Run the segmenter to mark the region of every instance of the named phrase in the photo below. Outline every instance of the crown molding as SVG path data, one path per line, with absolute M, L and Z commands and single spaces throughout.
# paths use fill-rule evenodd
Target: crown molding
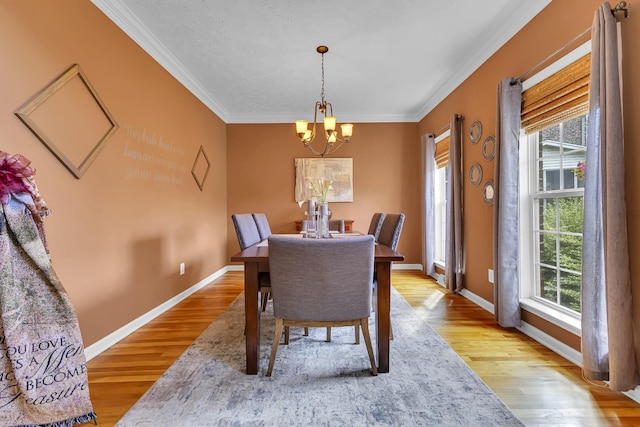
M 179 60 L 172 55 L 169 51 L 147 28 L 120 0 L 90 0 L 99 9 L 156 61 L 221 119 L 226 123 L 229 119 L 229 114 L 182 64 Z
M 91 0 L 93 4 L 118 26 L 126 34 L 224 122 L 231 124 L 262 123 L 282 123 L 293 122 L 289 114 L 264 115 L 242 114 L 232 115 L 216 101 L 214 97 L 146 27 L 121 0 Z M 345 114 L 346 121 L 357 123 L 372 122 L 419 122 L 471 75 L 492 55 L 543 9 L 549 4 L 552 0 L 531 0 L 523 3 L 508 16 L 504 17 L 496 32 L 487 34 L 487 40 L 483 44 L 484 48 L 471 57 L 463 64 L 445 81 L 439 85 L 439 89 L 424 102 L 422 108 L 408 114 L 379 114 L 375 115 Z
M 427 99 L 424 105 L 417 113 L 418 121 L 422 120 L 429 113 L 441 102 L 470 76 L 488 59 L 505 44 L 532 19 L 552 1 L 550 0 L 532 0 L 523 3 L 508 16 L 504 17 L 498 28 L 500 31 L 488 34 L 487 40 L 483 43 L 484 49 L 480 50 L 460 67 L 457 72 L 451 75 L 443 84 L 439 85 L 440 89 Z

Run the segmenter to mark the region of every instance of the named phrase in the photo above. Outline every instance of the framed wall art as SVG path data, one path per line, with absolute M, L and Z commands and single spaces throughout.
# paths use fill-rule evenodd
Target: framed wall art
M 332 187 L 327 194 L 327 202 L 353 202 L 353 158 L 295 158 L 295 201 L 301 203 L 308 199 L 311 195 L 311 191 L 308 187 L 309 180 L 316 180 L 320 178 L 333 181 Z

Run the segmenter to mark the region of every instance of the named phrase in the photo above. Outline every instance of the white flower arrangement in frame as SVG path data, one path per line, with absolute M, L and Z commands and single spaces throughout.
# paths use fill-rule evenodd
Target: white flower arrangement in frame
M 329 203 L 338 202 L 353 202 L 353 158 L 295 158 L 295 201 L 300 204 L 305 202 L 311 197 L 315 196 L 313 186 L 309 183 L 330 183 L 323 192 L 324 201 Z

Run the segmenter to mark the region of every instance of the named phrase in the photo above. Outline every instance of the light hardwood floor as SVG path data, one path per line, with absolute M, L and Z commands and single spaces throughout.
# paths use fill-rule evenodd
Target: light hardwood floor
M 518 331 L 501 329 L 495 322 L 492 315 L 461 296 L 450 294 L 421 272 L 393 270 L 392 284 L 417 311 L 512 410 L 528 426 L 640 426 L 640 405 L 622 394 L 588 384 L 582 379 L 580 369 Z M 88 367 L 91 397 L 100 426 L 112 426 L 202 332 L 243 290 L 243 272 L 229 272 L 90 361 Z

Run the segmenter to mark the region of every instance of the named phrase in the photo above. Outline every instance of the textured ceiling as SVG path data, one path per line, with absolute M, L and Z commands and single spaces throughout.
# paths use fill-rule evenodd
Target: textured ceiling
M 395 122 L 420 120 L 544 7 L 552 0 L 459 0 L 447 3 L 431 0 L 271 0 L 91 0 L 103 12 L 226 123 L 280 123 L 312 118 L 314 102 L 320 100 L 321 78 L 321 55 L 316 52 L 316 46 L 327 45 L 330 51 L 325 55 L 325 99 L 333 104 L 334 113 L 340 122 Z

